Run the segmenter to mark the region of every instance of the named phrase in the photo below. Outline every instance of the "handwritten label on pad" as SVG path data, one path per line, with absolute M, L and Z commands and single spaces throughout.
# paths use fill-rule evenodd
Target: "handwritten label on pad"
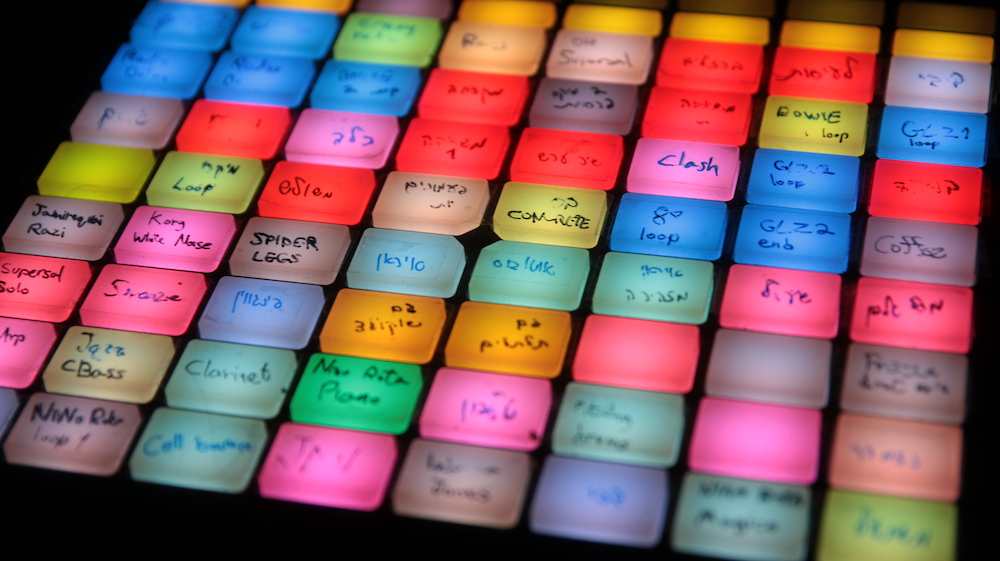
M 593 312 L 600 314 L 701 325 L 707 320 L 713 292 L 714 269 L 711 262 L 695 260 L 614 252 L 609 252 L 604 257 L 593 298 Z
M 576 310 L 580 305 L 590 268 L 590 255 L 584 249 L 506 241 L 502 240 L 482 248 L 469 281 L 469 300 L 485 302 L 569 311 Z
M 369 228 L 363 233 L 347 271 L 348 287 L 443 298 L 454 296 L 466 264 L 465 250 L 461 243 L 451 236 L 375 228 Z
M 90 265 L 83 261 L 0 252 L 0 316 L 52 322 L 61 322 L 67 320 L 81 297 L 92 276 Z
M 90 326 L 175 336 L 185 333 L 207 290 L 205 275 L 196 273 L 123 265 L 109 264 L 104 267 L 91 288 L 80 309 L 81 323 Z
M 94 261 L 102 259 L 124 218 L 122 206 L 116 203 L 31 195 L 26 199 L 3 235 L 4 248 L 11 252 Z
M 323 285 L 332 284 L 337 277 L 351 241 L 347 226 L 275 218 L 253 217 L 248 222 L 229 259 L 230 270 L 233 275 L 266 279 Z
M 423 174 L 393 171 L 386 178 L 372 212 L 372 224 L 378 228 L 387 228 L 459 236 L 480 227 L 490 198 L 488 182 L 484 179 Z
M 235 220 L 228 214 L 146 206 L 139 206 L 124 229 L 114 250 L 116 262 L 123 264 L 183 270 L 206 273 L 215 271 L 236 232 Z

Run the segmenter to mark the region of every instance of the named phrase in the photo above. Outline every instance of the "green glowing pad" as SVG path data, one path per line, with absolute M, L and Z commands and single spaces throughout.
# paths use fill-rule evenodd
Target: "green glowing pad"
M 600 271 L 593 299 L 593 312 L 598 314 L 685 323 L 699 325 L 707 321 L 714 285 L 714 270 L 712 262 L 615 252 L 610 252 L 606 255 Z
M 333 48 L 334 59 L 343 60 L 425 67 L 431 63 L 442 36 L 441 24 L 437 19 L 371 13 L 355 12 L 348 16 Z
M 168 152 L 149 185 L 146 195 L 150 205 L 185 209 L 237 214 L 244 213 L 256 194 L 264 175 L 262 162 L 256 159 L 182 152 Z

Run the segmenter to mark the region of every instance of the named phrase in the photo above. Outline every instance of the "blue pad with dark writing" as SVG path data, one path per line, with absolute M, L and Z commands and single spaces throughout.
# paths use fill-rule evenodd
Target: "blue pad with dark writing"
M 231 51 L 226 51 L 220 55 L 219 59 L 205 85 L 205 97 L 209 99 L 247 103 L 283 106 L 293 108 L 301 105 L 315 75 L 315 68 L 312 61 L 302 58 L 254 55 Z
M 330 56 L 333 40 L 340 26 L 339 18 L 334 14 L 314 11 L 292 10 L 251 5 L 247 8 L 232 37 L 231 46 L 233 50 L 250 54 L 298 57 L 315 60 Z
M 421 77 L 419 68 L 412 66 L 402 66 L 340 60 L 327 60 L 310 95 L 310 104 L 314 108 L 403 117 L 409 112 L 421 84 Z
M 859 157 L 770 149 L 758 149 L 755 154 L 747 187 L 747 201 L 755 204 L 849 213 L 856 209 L 858 192 L 860 161 Z
M 627 193 L 622 196 L 611 233 L 610 246 L 613 251 L 686 258 L 713 261 L 721 257 L 727 224 L 727 205 L 721 202 L 631 193 Z
M 883 113 L 877 146 L 878 158 L 974 167 L 984 167 L 986 159 L 988 117 L 983 114 L 887 106 Z
M 190 99 L 197 94 L 212 65 L 212 57 L 208 52 L 202 51 L 137 46 L 131 43 L 125 43 L 119 49 L 101 77 L 101 87 L 103 91 L 128 95 Z
M 851 218 L 849 214 L 784 208 L 750 204 L 743 209 L 732 257 L 736 263 L 843 274 L 847 268 L 851 234 Z

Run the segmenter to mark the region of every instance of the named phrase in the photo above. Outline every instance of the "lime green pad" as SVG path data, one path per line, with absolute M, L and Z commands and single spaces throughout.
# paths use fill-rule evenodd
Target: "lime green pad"
M 436 52 L 442 37 L 441 25 L 438 19 L 369 13 L 355 12 L 348 16 L 333 48 L 334 59 L 343 60 L 424 67 L 429 66 Z
M 149 205 L 234 214 L 239 214 L 246 211 L 256 194 L 264 175 L 262 162 L 256 159 L 181 152 L 168 152 L 149 185 L 146 195 Z
M 40 195 L 121 203 L 131 203 L 136 199 L 154 169 L 155 159 L 152 150 L 145 149 L 100 145 L 67 141 L 61 143 L 46 166 L 37 182 Z
M 423 385 L 421 370 L 418 365 L 318 353 L 314 353 L 308 362 L 290 404 L 292 420 L 296 422 L 401 435 L 408 428 Z

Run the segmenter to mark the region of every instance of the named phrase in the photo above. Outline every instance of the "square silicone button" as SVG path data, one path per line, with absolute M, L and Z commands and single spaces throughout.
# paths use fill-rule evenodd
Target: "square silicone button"
M 219 213 L 158 207 L 140 206 L 135 211 L 123 231 L 114 249 L 115 259 L 117 263 L 209 273 L 215 271 L 229 247 L 237 228 L 232 215 Z
M 320 348 L 323 352 L 398 362 L 425 364 L 431 361 L 437 348 L 447 316 L 444 299 L 396 294 L 346 288 L 338 292 L 320 335 Z
M 229 259 L 230 272 L 234 275 L 248 277 L 323 285 L 332 284 L 338 275 L 351 242 L 350 232 L 346 226 L 275 218 L 253 217 L 248 222 Z
M 0 316 L 51 322 L 61 322 L 68 319 L 91 279 L 92 275 L 90 265 L 83 261 L 6 253 L 0 252 Z
M 440 121 L 418 117 L 411 120 L 396 155 L 396 166 L 399 171 L 432 174 L 440 174 L 489 179 L 497 179 L 510 142 L 510 133 L 506 126 L 450 121 Z
M 859 189 L 860 161 L 859 157 L 768 149 L 762 148 L 755 152 L 748 182 L 746 196 L 748 202 L 756 204 L 849 213 L 856 209 Z
M 529 123 L 534 127 L 610 134 L 627 135 L 631 131 L 638 103 L 638 87 L 634 85 L 595 83 L 579 80 L 565 80 L 545 77 L 541 79 L 529 112 Z
M 130 39 L 137 45 L 167 47 L 205 51 L 219 51 L 224 47 L 239 18 L 239 11 L 232 6 L 149 1 L 139 15 L 130 31 Z
M 958 499 L 961 481 L 963 432 L 960 426 L 856 415 L 842 412 L 838 417 L 831 452 L 829 479 L 830 485 L 835 488 L 920 499 L 953 502 Z
M 267 430 L 263 421 L 161 407 L 155 410 L 138 441 L 129 461 L 129 468 L 132 479 L 137 481 L 207 491 L 235 494 L 243 492 L 249 484 L 266 445 Z
M 272 171 L 257 203 L 260 216 L 336 224 L 353 225 L 360 222 L 375 189 L 375 178 L 373 170 L 296 162 L 279 161 Z
M 482 248 L 469 281 L 469 299 L 476 301 L 568 311 L 576 310 L 581 303 L 587 278 L 590 271 L 590 255 L 585 249 L 507 241 L 501 240 Z
M 887 105 L 977 113 L 988 113 L 990 104 L 991 67 L 990 63 L 896 55 L 891 58 L 886 86 L 885 98 Z
M 573 362 L 573 377 L 574 381 L 645 390 L 683 394 L 692 390 L 700 349 L 699 327 L 690 325 L 591 314 L 587 316 Z
M 584 30 L 560 29 L 556 34 L 546 65 L 546 75 L 551 78 L 617 84 L 640 85 L 646 82 L 652 65 L 653 53 L 652 37 L 647 35 L 631 35 Z
M 177 149 L 181 151 L 232 156 L 267 160 L 275 157 L 292 123 L 292 116 L 287 108 L 250 101 L 199 99 L 193 105 L 176 136 Z
M 148 205 L 234 214 L 244 213 L 256 195 L 264 176 L 263 164 L 259 159 L 172 151 L 167 153 L 152 179 L 146 193 Z
M 373 511 L 381 505 L 386 494 L 398 454 L 396 440 L 393 436 L 290 423 L 283 423 L 280 428 L 262 465 L 258 481 L 261 495 L 266 498 L 363 511 Z
M 819 529 L 816 554 L 818 561 L 847 561 L 859 559 L 879 559 L 889 561 L 954 561 L 956 557 L 958 518 L 958 505 L 941 502 L 918 500 L 829 489 L 826 495 Z
M 827 405 L 831 372 L 832 344 L 829 340 L 725 329 L 719 329 L 716 333 L 706 374 L 705 391 L 709 396 L 821 409 Z
M 4 317 L 0 317 L 0 378 L 0 387 L 23 389 L 31 385 L 44 364 L 57 338 L 54 326 L 50 323 L 30 321 Z M 4 431 L 0 429 L 0 435 Z
M 674 140 L 655 138 L 640 138 L 637 143 L 627 177 L 627 190 L 631 193 L 681 197 L 717 201 L 730 201 L 734 196 L 740 169 L 739 147 L 686 140 Z
M 978 230 L 975 226 L 937 223 L 877 217 L 869 217 L 862 252 L 860 270 L 862 275 L 913 281 L 964 286 L 972 286 L 976 283 L 977 243 Z
M 121 203 L 131 203 L 136 199 L 152 173 L 156 164 L 153 152 L 148 149 L 114 146 L 67 141 L 59 145 L 37 181 L 40 195 Z
M 490 197 L 489 183 L 484 179 L 392 171 L 386 177 L 372 211 L 372 222 L 375 227 L 460 236 L 481 226 Z
M 805 561 L 808 552 L 811 503 L 811 490 L 807 487 L 795 486 L 721 477 L 687 471 L 684 476 L 671 530 L 671 547 L 679 552 L 710 557 L 749 561 Z M 733 528 L 734 521 L 741 525 L 738 530 Z
M 979 224 L 982 210 L 983 184 L 983 174 L 981 169 L 962 166 L 951 166 L 880 159 L 876 161 L 868 210 L 873 216 L 973 225 Z
M 653 86 L 642 125 L 642 135 L 649 137 L 741 146 L 746 143 L 752 116 L 752 100 L 750 94 L 679 89 L 665 86 Z
M 681 395 L 570 382 L 566 387 L 552 433 L 552 447 L 555 454 L 618 463 L 663 468 L 673 467 L 678 460 L 684 428 L 684 403 Z
M 744 207 L 733 251 L 733 258 L 737 263 L 841 274 L 847 270 L 851 238 L 851 218 L 850 214 L 794 209 L 750 204 Z
M 454 296 L 466 264 L 465 248 L 454 236 L 375 228 L 365 230 L 356 248 L 346 273 L 348 286 L 353 288 L 445 298 Z
M 865 154 L 868 111 L 868 106 L 864 103 L 801 98 L 772 95 L 767 97 L 757 144 L 762 148 L 822 153 L 849 156 L 860 156 Z
M 968 353 L 972 340 L 973 297 L 972 290 L 964 287 L 863 277 L 858 281 L 852 315 L 850 333 L 851 340 L 857 342 L 953 353 Z
M 101 271 L 80 308 L 80 318 L 83 325 L 166 335 L 177 336 L 186 332 L 207 290 L 207 284 L 204 275 L 196 273 L 124 265 L 108 264 Z
M 402 15 L 355 12 L 348 15 L 333 48 L 333 58 L 345 60 L 425 67 L 429 66 L 441 40 L 442 32 L 440 20 L 424 17 L 414 17 Z
M 983 167 L 986 163 L 988 117 L 984 114 L 887 106 L 882 114 L 877 147 L 878 158 L 960 166 Z
M 705 397 L 701 401 L 695 418 L 687 465 L 693 470 L 706 473 L 796 485 L 811 485 L 818 477 L 821 428 L 821 410 Z
M 472 21 L 456 21 L 451 24 L 438 55 L 440 67 L 446 69 L 510 75 L 533 76 L 538 72 L 546 45 L 546 36 L 545 29 L 539 27 Z
M 615 186 L 624 151 L 624 144 L 621 136 L 617 135 L 535 128 L 530 127 L 523 130 L 511 163 L 510 174 L 511 180 L 515 181 L 604 190 L 610 190 Z
M 614 251 L 687 258 L 713 261 L 721 258 L 728 220 L 728 209 L 724 202 L 631 193 L 625 193 L 620 199 L 609 241 L 610 248 Z
M 531 474 L 531 460 L 528 453 L 419 439 L 414 439 L 402 464 L 392 495 L 393 512 L 398 515 L 499 529 L 511 529 L 519 523 Z M 456 500 L 457 496 L 469 500 Z
M 436 373 L 419 420 L 421 437 L 474 445 L 529 451 L 537 449 L 541 444 L 552 403 L 551 381 L 541 379 L 441 367 Z
M 3 444 L 5 458 L 8 463 L 63 471 L 102 476 L 110 476 L 118 472 L 142 421 L 137 405 L 37 392 L 31 395 Z
M 3 235 L 4 249 L 11 252 L 94 261 L 102 259 L 115 236 L 124 218 L 122 206 L 116 203 L 31 195 L 26 199 Z
M 371 115 L 307 108 L 300 115 L 285 145 L 286 158 L 290 161 L 370 169 L 378 169 L 384 166 L 393 147 L 399 131 L 397 118 L 385 115 Z
M 604 191 L 513 182 L 508 182 L 503 187 L 493 215 L 493 230 L 503 240 L 591 249 L 596 246 L 607 218 L 608 198 Z
M 435 68 L 431 72 L 418 103 L 418 110 L 421 117 L 440 120 L 460 120 L 479 123 L 513 126 L 518 123 L 529 94 L 529 83 L 527 77 L 523 76 Z
M 308 344 L 324 303 L 323 290 L 315 285 L 249 278 L 223 277 L 218 282 L 198 322 L 199 333 L 202 338 L 243 344 L 268 346 L 296 350 L 304 348 Z
M 255 418 L 273 419 L 281 409 L 297 369 L 297 360 L 293 351 L 268 347 L 244 345 L 196 339 L 189 341 L 180 357 L 163 391 L 170 407 Z
M 271 55 L 320 59 L 328 56 L 335 36 L 340 26 L 340 21 L 336 14 L 317 10 L 299 9 L 293 4 L 284 9 L 280 6 L 270 7 L 259 5 L 247 6 L 231 38 L 231 46 L 234 51 L 260 55 Z
M 832 339 L 837 335 L 839 323 L 841 278 L 836 274 L 743 265 L 736 264 L 730 268 L 719 314 L 719 322 L 722 327 L 804 337 Z
M 941 423 L 960 424 L 965 420 L 968 367 L 968 357 L 962 354 L 942 353 L 855 343 L 848 346 L 840 404 L 842 409 L 859 414 Z
M 204 85 L 204 94 L 207 99 L 241 103 L 271 105 L 292 108 L 301 105 L 312 84 L 316 71 L 313 61 L 307 58 L 284 56 L 269 54 L 254 54 L 229 50 L 222 53 Z
M 776 49 L 768 90 L 771 95 L 776 95 L 870 103 L 874 96 L 876 72 L 876 61 L 875 52 L 847 52 L 840 50 L 822 50 L 818 48 L 803 48 L 784 44 Z
M 666 517 L 669 491 L 666 470 L 617 464 L 549 455 L 545 459 L 530 509 L 529 527 L 533 533 L 578 540 L 634 547 L 653 548 L 661 542 Z
M 70 127 L 71 139 L 76 142 L 111 145 L 158 150 L 166 147 L 183 118 L 185 111 L 183 102 L 178 99 L 136 96 L 95 91 L 90 96 Z
M 511 306 L 470 301 L 466 301 L 461 306 L 445 348 L 445 362 L 447 366 L 548 378 L 555 378 L 561 371 L 571 334 L 571 318 L 568 312 Z
M 291 419 L 296 422 L 400 435 L 407 431 L 424 385 L 420 365 L 327 354 L 314 353 L 306 365 L 290 403 Z
M 190 99 L 196 96 L 213 63 L 213 56 L 207 51 L 134 45 L 126 42 L 119 49 L 101 77 L 101 89 L 105 92 L 141 96 Z
M 764 59 L 763 45 L 757 44 L 696 40 L 672 36 L 665 40 L 656 76 L 656 85 L 671 85 L 682 88 L 737 92 L 755 94 L 759 89 Z
M 594 291 L 592 306 L 594 313 L 699 325 L 707 321 L 714 285 L 714 268 L 711 262 L 705 261 L 615 252 L 610 252 L 605 255 Z
M 310 104 L 313 108 L 403 117 L 407 115 L 420 88 L 422 80 L 420 71 L 417 67 L 370 63 L 330 59 L 326 61 L 315 85 L 310 92 Z
M 141 404 L 150 402 L 155 395 L 175 354 L 173 342 L 169 336 L 78 326 L 72 326 L 66 333 L 42 375 L 46 390 L 55 393 Z

